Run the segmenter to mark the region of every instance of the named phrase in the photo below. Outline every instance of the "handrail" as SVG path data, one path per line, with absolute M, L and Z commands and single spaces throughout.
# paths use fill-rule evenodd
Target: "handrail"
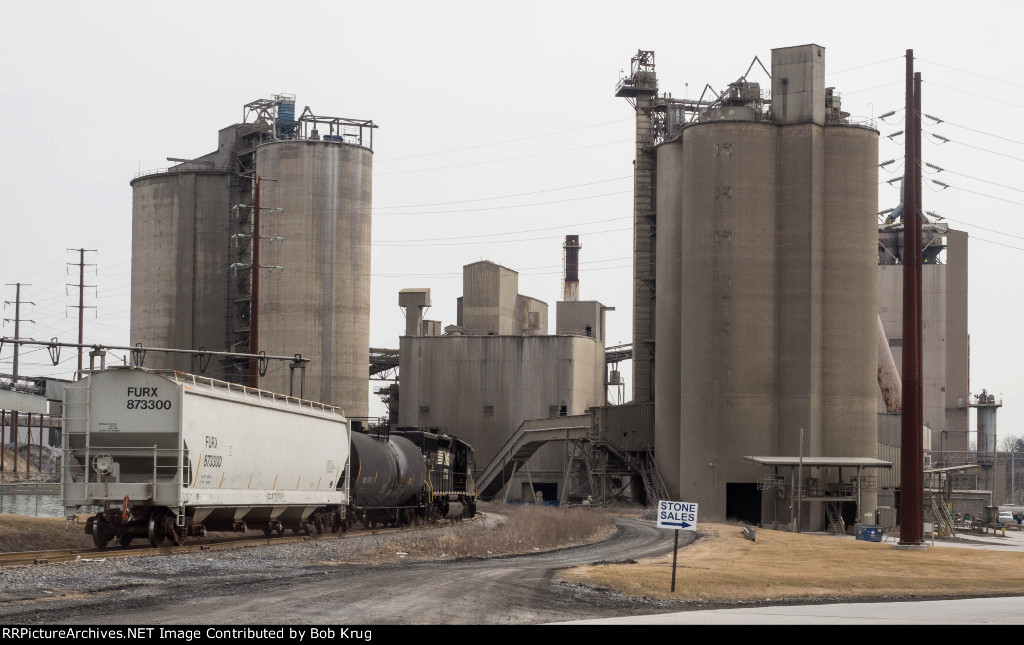
M 246 396 L 252 396 L 262 400 L 266 398 L 276 402 L 280 401 L 289 404 L 344 416 L 344 410 L 340 407 L 314 401 L 239 384 L 173 370 L 154 370 L 153 372 L 179 383 L 192 385 L 196 387 L 205 386 L 214 391 L 221 389 L 230 392 L 240 392 Z

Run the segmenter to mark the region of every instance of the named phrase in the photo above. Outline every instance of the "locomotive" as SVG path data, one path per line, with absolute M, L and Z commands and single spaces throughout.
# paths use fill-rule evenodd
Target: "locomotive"
M 433 429 L 400 427 L 385 435 L 374 436 L 357 432 L 352 432 L 351 485 L 352 495 L 348 518 L 359 521 L 368 528 L 406 525 L 439 519 L 459 519 L 476 515 L 476 489 L 472 478 L 473 452 L 469 444 Z
M 442 518 L 459 519 L 475 514 L 476 493 L 471 474 L 473 449 L 461 440 L 431 430 L 403 428 L 378 436 L 356 432 L 340 408 L 191 374 L 130 367 L 115 367 L 95 372 L 64 390 L 62 494 L 66 515 L 74 515 L 83 507 L 99 507 L 84 527 L 97 546 L 104 549 L 112 539 L 125 546 L 140 538 L 157 547 L 168 539 L 178 544 L 211 531 L 313 532 L 339 531 L 356 520 L 371 528 L 381 524 L 398 526 Z

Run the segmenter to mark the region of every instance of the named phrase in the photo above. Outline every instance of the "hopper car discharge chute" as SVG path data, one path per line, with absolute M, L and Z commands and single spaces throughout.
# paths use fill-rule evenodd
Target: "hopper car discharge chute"
M 147 539 L 154 547 L 169 539 L 179 545 L 189 536 L 203 536 L 208 531 L 262 530 L 266 533 L 337 530 L 345 526 L 349 493 L 350 424 L 338 408 L 217 380 L 176 372 L 119 367 L 95 372 L 64 390 L 62 493 L 66 513 L 73 516 L 82 506 L 100 509 L 85 523 L 97 546 L 104 549 L 112 539 L 126 547 L 134 538 Z

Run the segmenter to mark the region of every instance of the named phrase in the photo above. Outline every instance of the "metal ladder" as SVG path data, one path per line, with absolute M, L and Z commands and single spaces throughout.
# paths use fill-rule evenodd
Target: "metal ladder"
M 825 503 L 826 514 L 829 524 L 835 535 L 840 536 L 845 534 L 846 527 L 841 515 L 838 502 L 829 501 Z
M 931 492 L 929 493 L 930 503 L 929 510 L 932 518 L 936 525 L 938 534 L 945 536 L 951 536 L 955 535 L 954 519 L 951 515 L 942 498 L 941 495 L 937 496 Z
M 89 427 L 90 421 L 89 412 L 91 408 L 91 388 L 77 384 L 63 387 L 62 400 L 63 417 L 61 436 L 62 447 L 61 472 L 62 496 L 67 498 L 67 486 L 82 485 L 84 492 L 88 490 L 91 461 L 91 451 Z M 75 482 L 73 471 L 76 462 L 73 458 L 76 452 L 81 459 L 79 465 L 82 470 L 82 482 Z M 70 416 L 69 411 L 85 409 L 85 417 Z M 84 437 L 82 444 L 76 448 L 71 447 L 75 436 Z
M 668 494 L 657 473 L 652 454 L 648 451 L 650 466 L 621 448 L 611 441 L 605 439 L 604 444 L 631 469 L 639 475 L 643 484 L 648 507 L 656 505 L 657 501 L 661 499 L 669 499 Z

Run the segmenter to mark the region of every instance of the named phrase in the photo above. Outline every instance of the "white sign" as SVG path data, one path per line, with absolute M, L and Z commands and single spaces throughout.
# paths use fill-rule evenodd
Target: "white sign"
M 696 531 L 698 504 L 693 503 L 659 500 L 657 517 L 658 527 L 676 530 L 683 530 Z

